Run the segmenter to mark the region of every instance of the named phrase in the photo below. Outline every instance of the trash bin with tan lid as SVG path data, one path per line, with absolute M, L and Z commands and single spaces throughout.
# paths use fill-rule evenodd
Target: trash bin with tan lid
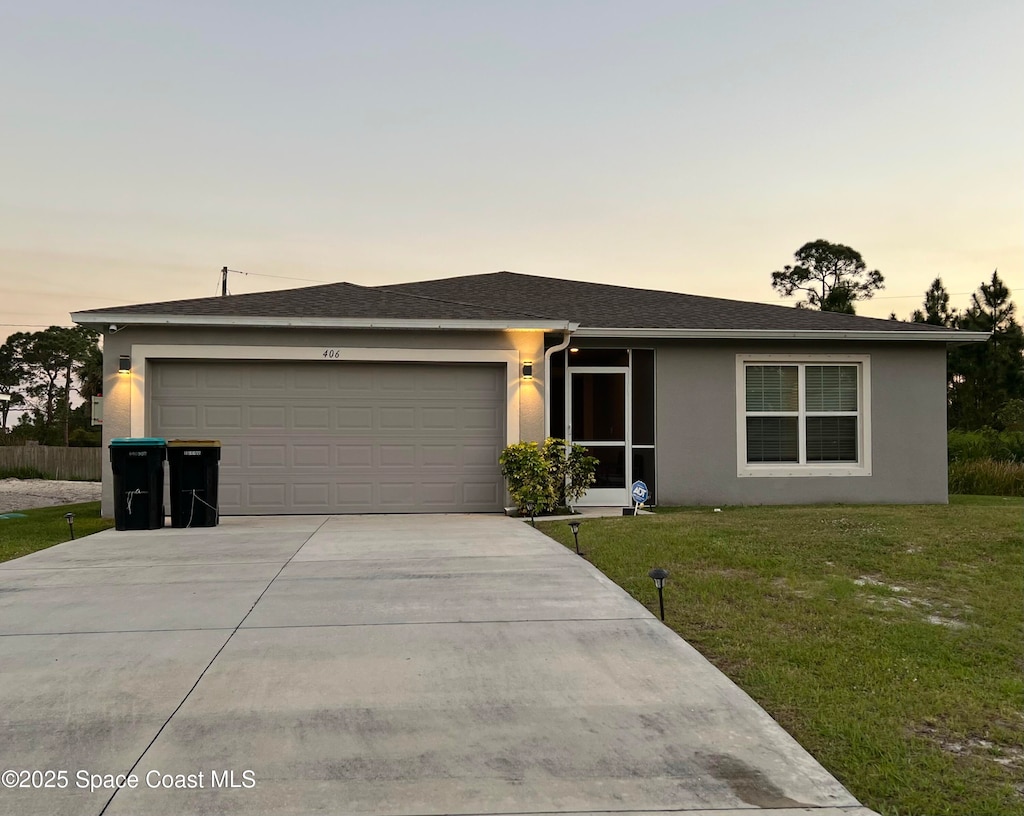
M 219 519 L 218 501 L 219 465 L 222 444 L 216 440 L 167 440 L 167 458 L 169 470 L 171 526 L 175 528 L 204 527 L 217 526 Z

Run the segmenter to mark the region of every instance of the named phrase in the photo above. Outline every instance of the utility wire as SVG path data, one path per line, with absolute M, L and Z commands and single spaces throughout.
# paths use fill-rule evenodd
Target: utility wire
M 255 276 L 305 282 L 324 283 L 334 283 L 338 281 L 333 281 L 318 279 L 311 279 L 262 273 L 247 272 L 239 270 L 229 269 L 228 271 L 250 276 Z

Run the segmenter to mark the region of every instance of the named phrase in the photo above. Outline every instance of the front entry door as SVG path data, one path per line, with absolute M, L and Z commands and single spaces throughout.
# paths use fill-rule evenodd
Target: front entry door
M 577 503 L 584 506 L 626 506 L 629 502 L 630 466 L 628 430 L 630 426 L 627 397 L 629 378 L 629 368 L 595 368 L 569 368 L 566 399 L 569 409 L 568 437 L 571 442 L 585 446 L 590 454 L 598 459 L 595 484 Z

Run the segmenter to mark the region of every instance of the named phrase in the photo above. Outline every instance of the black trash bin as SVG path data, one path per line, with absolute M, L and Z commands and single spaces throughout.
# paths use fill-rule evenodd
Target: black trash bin
M 111 440 L 109 453 L 113 474 L 115 528 L 120 531 L 133 530 L 160 529 L 164 526 L 164 509 L 163 504 L 164 472 L 163 465 L 166 455 L 165 439 L 159 438 L 119 438 Z
M 218 505 L 219 463 L 222 443 L 212 440 L 172 440 L 167 442 L 167 456 L 169 469 L 171 526 L 177 528 L 217 526 L 219 518 Z

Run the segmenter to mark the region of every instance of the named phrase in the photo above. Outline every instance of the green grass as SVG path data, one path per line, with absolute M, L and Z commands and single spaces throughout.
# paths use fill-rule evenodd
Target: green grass
M 53 475 L 48 475 L 36 468 L 24 466 L 18 466 L 16 467 L 0 467 L 0 479 L 5 479 L 9 478 L 18 479 L 52 479 Z
M 949 492 L 956 494 L 971 494 L 1009 496 L 1024 496 L 1024 462 L 998 461 L 991 459 L 955 461 L 949 463 Z
M 83 503 L 18 511 L 26 517 L 0 519 L 0 563 L 70 540 L 69 527 L 64 515 L 69 512 L 75 513 L 74 525 L 76 539 L 114 526 L 113 519 L 100 518 L 100 502 Z
M 707 509 L 659 509 L 657 516 L 586 520 L 580 530 L 580 547 L 602 571 L 656 613 L 657 595 L 647 570 L 658 565 L 670 571 L 665 593 L 667 623 L 752 696 L 867 806 L 890 816 L 1007 815 L 1024 813 L 1024 562 L 1022 555 L 1024 501 L 1007 497 L 952 497 L 950 506 L 841 506 L 724 508 L 720 514 Z M 573 538 L 565 522 L 538 522 L 538 527 L 571 549 Z

